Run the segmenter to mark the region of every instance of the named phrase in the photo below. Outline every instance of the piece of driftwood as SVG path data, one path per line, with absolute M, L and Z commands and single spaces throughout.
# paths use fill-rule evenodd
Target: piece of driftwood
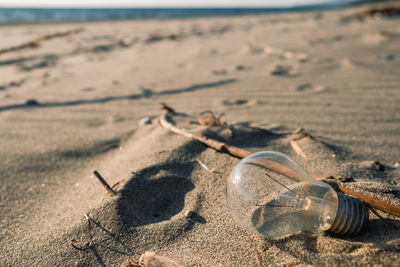
M 149 251 L 147 251 L 143 254 L 142 254 L 139 260 L 139 265 L 145 267 L 184 267 L 184 266 L 164 256 L 157 255 L 155 252 Z
M 243 158 L 250 155 L 252 152 L 212 139 L 205 137 L 199 133 L 193 133 L 186 130 L 177 127 L 171 122 L 169 117 L 171 114 L 166 111 L 160 116 L 159 120 L 162 127 L 175 133 L 191 138 L 195 139 L 201 142 L 207 146 L 216 150 L 220 152 L 227 153 L 235 157 L 239 158 Z M 400 206 L 392 204 L 386 202 L 366 195 L 355 191 L 349 188 L 338 185 L 340 190 L 345 194 L 357 197 L 362 201 L 370 206 L 374 208 L 396 216 L 400 216 Z M 261 160 L 263 161 L 255 164 L 263 164 L 265 167 L 267 163 L 269 168 L 274 168 L 278 170 L 282 173 L 287 173 L 288 176 L 296 175 L 292 170 L 278 163 L 269 161 Z M 315 179 L 322 179 L 327 176 L 322 176 L 311 174 Z

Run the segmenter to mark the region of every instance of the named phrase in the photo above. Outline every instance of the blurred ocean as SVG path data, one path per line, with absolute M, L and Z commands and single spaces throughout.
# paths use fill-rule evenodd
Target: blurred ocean
M 287 8 L 101 8 L 12 8 L 0 8 L 0 24 L 31 23 L 56 22 L 75 21 L 89 21 L 110 20 L 133 19 L 147 19 L 154 18 L 158 19 L 179 18 L 205 17 L 220 16 L 235 16 L 261 14 L 291 12 L 296 12 L 341 7 L 336 3 L 335 5 L 326 5 L 310 6 Z

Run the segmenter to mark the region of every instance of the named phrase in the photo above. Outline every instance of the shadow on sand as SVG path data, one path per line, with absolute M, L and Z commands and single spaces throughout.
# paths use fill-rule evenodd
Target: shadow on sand
M 118 212 L 122 221 L 129 226 L 135 226 L 151 224 L 167 220 L 181 211 L 184 207 L 184 198 L 186 193 L 194 189 L 194 184 L 188 179 L 193 169 L 193 164 L 189 163 L 184 164 L 180 163 L 166 163 L 159 165 L 155 165 L 145 169 L 135 174 L 133 178 L 125 186 L 120 192 L 120 197 L 118 201 Z
M 40 108 L 63 107 L 74 106 L 78 105 L 91 104 L 96 104 L 122 100 L 134 100 L 142 98 L 148 98 L 153 96 L 157 96 L 170 95 L 182 93 L 191 92 L 202 89 L 206 89 L 221 86 L 232 83 L 237 82 L 237 79 L 227 79 L 214 82 L 191 85 L 191 86 L 183 88 L 175 89 L 159 92 L 152 92 L 151 90 L 147 89 L 140 94 L 133 94 L 121 96 L 115 96 L 95 99 L 83 100 L 78 100 L 62 102 L 47 102 L 41 103 L 35 100 L 30 100 L 23 104 L 17 104 L 4 106 L 0 106 L 0 111 L 30 108 Z

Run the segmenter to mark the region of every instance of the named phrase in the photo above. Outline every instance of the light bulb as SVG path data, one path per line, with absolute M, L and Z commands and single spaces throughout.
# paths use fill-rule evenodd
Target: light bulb
M 338 234 L 349 235 L 359 233 L 368 220 L 368 213 L 360 199 L 335 192 L 332 187 L 325 183 L 314 179 L 298 164 L 286 155 L 278 152 L 265 151 L 253 154 L 241 160 L 233 169 L 227 180 L 226 195 L 228 208 L 238 224 L 247 229 L 269 238 L 283 237 L 300 231 L 315 232 L 330 231 Z

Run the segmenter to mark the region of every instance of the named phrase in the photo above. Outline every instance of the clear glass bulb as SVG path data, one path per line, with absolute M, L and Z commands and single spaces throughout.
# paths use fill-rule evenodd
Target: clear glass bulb
M 265 151 L 253 154 L 243 159 L 235 166 L 227 180 L 226 195 L 228 208 L 238 224 L 245 228 L 269 238 L 281 237 L 301 231 L 315 232 L 330 231 L 340 234 L 357 234 L 367 222 L 368 214 L 364 206 L 359 199 L 335 192 L 328 184 L 314 179 L 298 164 L 286 155 L 278 152 Z

